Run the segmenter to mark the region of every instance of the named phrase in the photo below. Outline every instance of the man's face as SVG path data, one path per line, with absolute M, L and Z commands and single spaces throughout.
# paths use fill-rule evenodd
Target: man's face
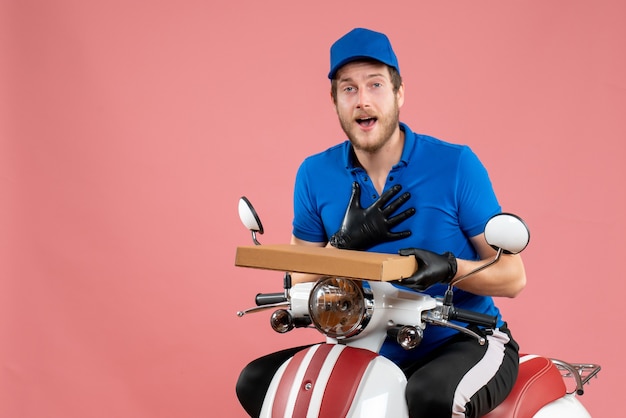
M 398 129 L 399 117 L 399 110 L 404 101 L 403 86 L 399 88 L 398 92 L 394 93 L 392 84 L 387 66 L 381 63 L 361 62 L 353 62 L 342 67 L 337 74 L 337 96 L 335 104 L 341 126 L 356 150 L 373 153 L 381 149 Z

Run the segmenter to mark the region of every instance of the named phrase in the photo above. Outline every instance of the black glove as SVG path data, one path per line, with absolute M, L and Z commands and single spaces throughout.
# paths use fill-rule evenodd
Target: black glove
M 340 229 L 330 237 L 330 244 L 336 248 L 356 250 L 366 250 L 379 243 L 405 238 L 411 235 L 411 231 L 393 232 L 390 229 L 415 214 L 415 209 L 411 208 L 395 216 L 389 217 L 410 198 L 410 193 L 406 192 L 392 202 L 385 206 L 393 197 L 399 193 L 402 187 L 397 184 L 384 193 L 367 209 L 362 208 L 360 202 L 361 190 L 357 181 L 352 184 L 352 195 Z
M 418 269 L 411 277 L 393 282 L 412 288 L 421 292 L 434 284 L 441 283 L 449 284 L 456 274 L 457 270 L 457 263 L 456 258 L 451 252 L 446 252 L 440 255 L 433 252 L 421 249 L 411 248 L 406 248 L 399 251 L 399 255 L 406 256 L 414 255 L 418 264 Z

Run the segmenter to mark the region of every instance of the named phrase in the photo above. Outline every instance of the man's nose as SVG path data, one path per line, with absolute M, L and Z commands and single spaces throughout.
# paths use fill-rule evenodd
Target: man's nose
M 366 89 L 362 88 L 360 90 L 359 88 L 357 99 L 358 97 L 357 106 L 360 108 L 369 106 L 370 102 L 370 96 Z

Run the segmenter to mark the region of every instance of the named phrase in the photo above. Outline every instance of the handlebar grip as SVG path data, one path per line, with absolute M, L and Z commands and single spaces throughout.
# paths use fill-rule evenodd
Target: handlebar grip
M 497 317 L 495 316 L 485 314 L 463 309 L 455 308 L 452 316 L 451 314 L 451 319 L 454 319 L 471 324 L 480 325 L 490 328 L 495 328 L 497 324 Z
M 261 306 L 273 304 L 278 303 L 286 302 L 287 300 L 284 293 L 260 293 L 256 295 L 255 301 L 257 306 Z

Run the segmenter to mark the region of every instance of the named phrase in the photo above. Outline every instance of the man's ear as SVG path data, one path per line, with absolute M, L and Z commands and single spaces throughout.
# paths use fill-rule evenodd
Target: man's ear
M 337 110 L 337 104 L 335 98 L 333 97 L 332 90 L 329 95 L 331 99 L 331 102 L 336 112 Z
M 396 94 L 396 99 L 398 103 L 398 108 L 401 108 L 404 102 L 404 83 L 402 83 L 399 88 Z

